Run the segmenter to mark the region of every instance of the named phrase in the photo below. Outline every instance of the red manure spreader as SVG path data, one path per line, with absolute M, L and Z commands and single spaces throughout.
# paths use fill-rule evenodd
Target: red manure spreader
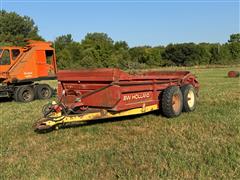
M 101 69 L 75 70 L 62 70 L 57 73 L 58 85 L 58 102 L 53 102 L 44 106 L 43 111 L 44 117 L 37 121 L 34 125 L 34 129 L 39 132 L 42 131 L 56 129 L 64 125 L 90 121 L 91 120 L 102 119 L 141 114 L 152 111 L 158 110 L 165 116 L 169 118 L 175 117 L 180 115 L 182 111 L 189 112 L 194 110 L 196 106 L 196 96 L 199 90 L 199 84 L 195 76 L 188 71 L 148 71 L 135 74 L 130 74 L 118 69 L 112 68 L 103 68 Z

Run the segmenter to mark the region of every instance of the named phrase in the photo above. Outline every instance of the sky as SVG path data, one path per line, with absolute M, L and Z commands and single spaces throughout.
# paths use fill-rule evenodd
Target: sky
M 127 42 L 130 47 L 137 46 L 148 45 L 152 46 L 165 45 L 172 43 L 194 42 L 195 43 L 205 42 L 216 43 L 225 43 L 229 38 L 230 34 L 236 33 L 240 33 L 239 16 L 239 0 L 148 0 L 88 0 L 21 0 L 0 0 L 1 9 L 9 11 L 13 11 L 21 15 L 26 15 L 31 17 L 39 28 L 39 34 L 46 40 L 52 41 L 58 36 L 66 34 L 72 34 L 75 41 L 81 41 L 87 33 L 94 32 L 102 32 L 106 33 L 115 41 L 123 40 Z

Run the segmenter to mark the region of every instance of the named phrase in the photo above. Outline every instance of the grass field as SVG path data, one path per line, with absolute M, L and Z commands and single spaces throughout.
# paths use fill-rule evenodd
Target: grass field
M 125 117 L 118 121 L 115 120 L 90 124 L 86 126 L 62 129 L 44 134 L 38 134 L 33 131 L 32 125 L 41 115 L 41 107 L 48 102 L 39 100 L 25 104 L 13 102 L 4 102 L 0 104 L 0 135 L 1 139 L 0 166 L 0 179 L 161 179 L 197 179 L 240 179 L 240 78 L 227 78 L 226 75 L 230 68 L 218 68 L 214 69 L 189 69 L 198 76 L 201 87 L 196 111 L 192 113 L 183 113 L 180 117 L 169 119 L 151 113 L 143 116 Z M 53 86 L 57 84 L 52 82 Z

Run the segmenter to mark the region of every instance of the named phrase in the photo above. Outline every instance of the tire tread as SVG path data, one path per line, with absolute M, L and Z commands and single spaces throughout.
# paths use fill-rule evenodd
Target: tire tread
M 169 87 L 163 91 L 162 100 L 161 105 L 162 103 L 162 111 L 163 115 L 169 118 L 176 117 L 180 115 L 182 110 L 182 94 L 179 87 L 177 86 L 171 86 Z M 176 114 L 173 109 L 172 104 L 172 98 L 173 94 L 176 94 L 174 93 L 178 93 L 180 94 L 181 104 L 180 112 Z

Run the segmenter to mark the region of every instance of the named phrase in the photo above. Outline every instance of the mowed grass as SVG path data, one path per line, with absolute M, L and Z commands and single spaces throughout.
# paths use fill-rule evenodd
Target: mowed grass
M 218 68 L 214 69 L 189 69 L 196 74 L 201 85 L 196 112 L 184 113 L 179 117 L 170 119 L 151 113 L 141 116 L 127 117 L 116 120 L 109 121 L 71 128 L 62 129 L 43 134 L 38 134 L 33 131 L 32 124 L 41 116 L 41 107 L 49 101 L 37 100 L 27 104 L 12 102 L 5 102 L 0 104 L 0 135 L 1 139 L 0 166 L 0 179 L 158 179 L 162 178 L 171 179 L 240 179 L 240 78 L 227 78 L 227 72 L 232 68 Z M 54 86 L 57 82 L 51 82 Z

